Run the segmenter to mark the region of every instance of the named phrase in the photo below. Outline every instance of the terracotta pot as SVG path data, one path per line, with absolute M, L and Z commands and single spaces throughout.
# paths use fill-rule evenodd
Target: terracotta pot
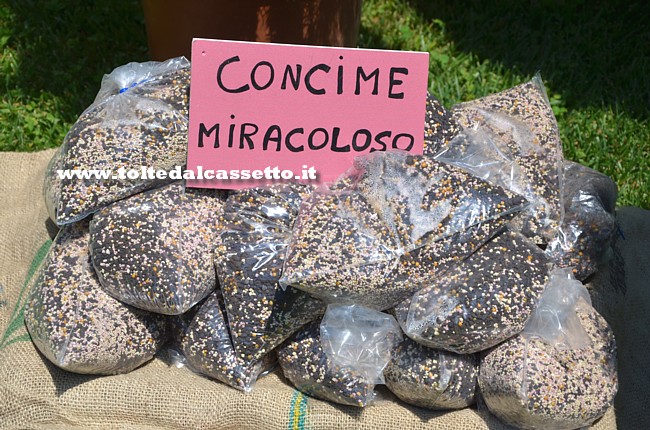
M 181 55 L 190 58 L 191 40 L 195 37 L 235 40 L 316 45 L 353 47 L 357 45 L 361 7 L 361 0 L 189 0 L 182 2 L 175 0 L 142 0 L 151 59 L 160 61 Z

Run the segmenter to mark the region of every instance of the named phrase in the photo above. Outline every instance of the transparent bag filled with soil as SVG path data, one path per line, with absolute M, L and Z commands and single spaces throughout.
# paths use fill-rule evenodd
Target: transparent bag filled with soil
M 539 244 L 546 244 L 554 234 L 562 218 L 562 183 L 563 153 L 558 127 L 541 78 L 537 75 L 530 81 L 498 93 L 456 105 L 452 109 L 453 117 L 462 130 L 435 158 L 460 167 L 490 182 L 523 195 L 530 203 L 529 208 L 511 224 L 514 230 L 519 231 Z
M 295 184 L 283 184 L 262 188 L 252 188 L 238 191 L 230 195 L 227 199 L 221 224 L 223 229 L 218 236 L 215 254 L 215 263 L 227 312 L 229 325 L 235 349 L 242 361 L 258 361 L 304 325 L 319 317 L 325 312 L 326 304 L 304 292 L 290 287 L 286 289 L 281 288 L 278 282 L 282 272 L 286 249 L 291 237 L 292 228 L 301 203 L 314 189 L 310 186 Z
M 534 311 L 548 281 L 548 259 L 544 252 L 531 241 L 518 232 L 504 231 L 493 238 L 465 260 L 459 263 L 427 286 L 395 307 L 395 314 L 406 334 L 418 342 L 433 348 L 438 348 L 462 354 L 473 353 L 487 349 L 521 332 Z
M 459 169 L 424 157 L 391 152 L 356 158 L 356 167 L 332 186 L 319 188 L 302 205 L 287 253 L 281 284 L 298 288 L 329 302 L 356 303 L 379 310 L 393 307 L 474 251 L 527 205 L 525 199 L 500 187 L 494 186 Z
M 400 327 L 392 316 L 357 305 L 329 305 L 322 320 L 311 323 L 291 337 L 278 349 L 278 360 L 285 376 L 297 389 L 308 395 L 341 404 L 364 407 L 371 403 L 375 396 L 374 388 L 376 384 L 383 383 L 383 371 L 390 358 L 391 351 L 402 338 Z
M 423 154 L 428 157 L 434 156 L 449 144 L 449 142 L 459 133 L 459 127 L 453 117 L 451 112 L 446 109 L 431 93 L 427 93 L 424 134 L 424 147 Z
M 190 71 L 189 62 L 183 56 L 163 62 L 130 63 L 117 68 L 103 78 L 101 86 L 94 102 L 81 114 L 64 139 L 58 161 L 52 164 L 46 175 L 45 192 L 46 204 L 53 219 L 59 225 L 67 224 L 83 218 L 108 204 L 150 188 L 171 182 L 172 178 L 156 179 L 143 178 L 141 174 L 135 179 L 130 179 L 125 175 L 130 169 L 140 172 L 142 168 L 170 171 L 186 163 Z M 61 178 L 51 169 L 104 171 L 109 174 L 104 178 L 89 175 L 85 178 L 74 177 Z
M 547 253 L 557 267 L 571 267 L 576 278 L 581 281 L 596 272 L 598 264 L 603 260 L 612 237 L 616 230 L 615 207 L 618 192 L 616 184 L 608 176 L 577 163 L 566 161 L 564 167 L 564 218 L 558 230 L 546 248 Z
M 480 390 L 486 405 L 491 412 L 504 422 L 521 428 L 534 429 L 573 429 L 589 426 L 612 406 L 618 387 L 616 364 L 616 347 L 612 330 L 602 316 L 593 309 L 587 289 L 572 276 L 570 269 L 555 269 L 538 307 L 522 333 L 486 352 L 481 359 L 479 381 Z
M 135 195 L 114 203 L 97 212 L 90 223 L 90 248 L 93 264 L 103 289 L 112 296 L 130 305 L 153 312 L 175 315 L 185 312 L 209 294 L 215 287 L 217 282 L 213 262 L 213 250 L 219 231 L 219 220 L 223 212 L 225 193 L 217 190 L 186 189 L 183 182 L 179 181 Z
M 52 203 L 55 202 L 58 197 L 59 190 L 61 189 L 62 178 L 58 175 L 58 171 L 62 170 L 63 166 L 62 154 L 63 146 L 60 146 L 53 155 L 46 168 L 46 172 L 44 176 L 43 189 L 43 194 L 50 219 L 56 222 L 56 205 Z
M 389 390 L 404 402 L 416 406 L 434 410 L 455 409 L 461 409 L 472 405 L 475 401 L 475 396 L 479 367 L 478 355 L 474 354 L 456 354 L 451 352 L 430 348 L 416 342 L 409 338 L 405 338 L 393 351 L 391 360 L 384 370 L 385 383 Z
M 118 301 L 103 291 L 92 267 L 88 250 L 89 233 L 87 220 L 63 227 L 55 239 L 31 286 L 31 291 L 25 310 L 25 322 L 33 342 L 47 359 L 62 369 L 77 373 L 92 374 L 108 374 L 127 373 L 150 360 L 168 337 L 166 322 L 162 316 L 140 310 Z
M 259 375 L 271 364 L 268 359 L 254 361 L 250 360 L 245 362 L 239 359 L 236 353 L 230 333 L 223 299 L 219 288 L 209 295 L 206 299 L 184 314 L 175 317 L 174 331 L 173 335 L 176 347 L 180 350 L 190 369 L 204 375 L 222 382 L 234 388 L 244 391 L 251 391 Z

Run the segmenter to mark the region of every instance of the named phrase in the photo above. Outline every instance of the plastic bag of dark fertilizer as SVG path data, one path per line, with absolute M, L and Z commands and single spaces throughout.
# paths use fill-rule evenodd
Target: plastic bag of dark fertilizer
M 25 311 L 25 322 L 33 342 L 45 357 L 62 369 L 77 373 L 94 374 L 113 374 L 129 372 L 153 358 L 157 350 L 167 339 L 166 323 L 162 316 L 146 312 L 121 303 L 103 291 L 91 264 L 88 249 L 89 234 L 87 222 L 83 221 L 66 227 L 59 232 L 34 280 Z
M 439 152 L 448 145 L 451 140 L 458 134 L 459 128 L 452 116 L 451 112 L 446 109 L 430 92 L 427 96 L 425 120 L 424 147 L 423 155 L 430 157 L 433 156 Z
M 222 224 L 223 229 L 218 238 L 215 255 L 215 263 L 227 310 L 229 325 L 236 351 L 240 359 L 246 362 L 254 362 L 259 360 L 307 323 L 319 317 L 325 312 L 326 304 L 304 292 L 290 287 L 285 290 L 278 283 L 282 270 L 286 248 L 290 240 L 292 227 L 302 201 L 314 189 L 310 186 L 294 184 L 283 184 L 264 188 L 252 188 L 239 191 L 229 196 L 226 202 Z
M 426 347 L 406 337 L 393 351 L 391 360 L 384 371 L 385 384 L 396 396 L 405 402 L 416 406 L 435 410 L 442 409 L 461 409 L 474 404 L 479 368 L 478 357 L 474 354 L 466 354 L 462 355 Z
M 513 229 L 519 231 L 539 244 L 545 244 L 554 235 L 562 216 L 561 199 L 563 155 L 558 126 L 540 77 L 536 76 L 530 81 L 499 93 L 456 105 L 452 108 L 453 116 L 461 128 L 461 132 L 443 153 L 435 156 L 442 161 L 454 164 L 492 183 L 506 188 L 522 195 L 530 202 L 529 208 L 512 223 Z
M 285 376 L 296 388 L 307 395 L 341 404 L 365 407 L 375 398 L 375 384 L 383 383 L 383 371 L 389 360 L 391 351 L 402 338 L 400 327 L 392 316 L 356 305 L 329 305 L 322 321 L 312 323 L 291 337 L 278 351 L 278 360 Z
M 61 187 L 62 179 L 57 173 L 63 168 L 62 152 L 63 148 L 62 145 L 54 154 L 48 164 L 45 172 L 43 186 L 43 193 L 49 217 L 54 221 L 56 221 L 56 208 L 54 204 L 51 204 L 58 198 L 57 196 Z
M 90 223 L 90 248 L 93 264 L 104 290 L 114 297 L 128 304 L 149 311 L 165 314 L 180 314 L 188 310 L 211 292 L 216 287 L 216 276 L 213 264 L 213 251 L 219 231 L 219 222 L 224 206 L 225 195 L 222 191 L 212 190 L 185 189 L 183 182 L 175 182 L 114 203 L 97 212 Z
M 320 188 L 302 205 L 287 253 L 281 284 L 296 287 L 329 302 L 356 303 L 379 310 L 393 307 L 474 251 L 525 206 L 525 199 L 499 187 L 494 186 L 455 167 L 422 157 L 391 152 L 373 154 L 369 157 L 357 158 L 355 169 L 333 186 Z
M 262 372 L 264 365 L 261 361 L 244 363 L 238 359 L 231 338 L 225 313 L 225 309 L 220 291 L 217 289 L 205 300 L 186 313 L 175 318 L 174 339 L 183 356 L 187 361 L 189 368 L 201 374 L 208 376 L 240 390 L 251 391 L 258 375 Z
M 597 266 L 603 259 L 613 234 L 616 230 L 615 205 L 618 193 L 617 186 L 608 176 L 577 163 L 566 162 L 564 168 L 564 219 L 554 238 L 549 242 L 546 251 L 557 267 L 571 267 L 576 278 L 581 281 L 596 272 Z
M 452 351 L 461 354 L 472 353 L 487 349 L 521 332 L 534 311 L 548 281 L 548 259 L 542 250 L 519 232 L 504 231 L 480 248 L 476 252 L 435 280 L 431 284 L 397 306 L 395 310 L 396 317 L 407 335 L 418 342 L 430 347 Z
M 167 177 L 162 179 L 142 177 L 142 168 L 170 171 L 185 164 L 187 151 L 187 131 L 190 71 L 189 62 L 183 56 L 163 62 L 130 63 L 117 68 L 103 78 L 100 89 L 93 104 L 82 113 L 65 137 L 61 150 L 60 159 L 52 168 L 77 171 L 84 170 L 106 171 L 109 176 L 102 178 L 93 176 L 85 178 L 73 176 L 64 179 L 58 178 L 57 172 L 49 170 L 46 175 L 45 194 L 48 210 L 57 224 L 62 225 L 82 219 L 103 206 L 147 189 L 171 182 L 174 178 Z M 133 179 L 127 175 L 130 171 L 139 174 Z
M 591 306 L 589 295 L 585 287 L 571 276 L 571 269 L 557 269 L 552 272 L 550 281 L 535 312 L 521 335 L 515 336 L 486 353 L 481 359 L 479 381 L 480 390 L 488 409 L 502 421 L 518 427 L 530 429 L 573 429 L 589 426 L 612 406 L 618 385 L 616 367 L 616 349 L 613 333 L 606 321 Z

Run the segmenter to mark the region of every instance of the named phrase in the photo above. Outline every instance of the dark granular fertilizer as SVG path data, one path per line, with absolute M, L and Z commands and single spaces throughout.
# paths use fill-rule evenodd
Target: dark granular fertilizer
M 539 338 L 519 335 L 492 349 L 481 359 L 479 381 L 481 393 L 490 411 L 504 422 L 518 427 L 532 429 L 573 429 L 588 426 L 601 416 L 612 406 L 617 389 L 615 343 L 612 331 L 605 320 L 591 307 L 578 308 L 577 315 L 582 326 L 591 340 L 591 347 L 576 349 L 556 348 Z
M 55 223 L 56 219 L 56 207 L 51 203 L 57 200 L 57 193 L 58 193 L 61 187 L 61 182 L 62 180 L 57 173 L 59 170 L 63 169 L 62 152 L 63 147 L 59 147 L 49 162 L 44 176 L 43 189 L 43 194 L 49 216 Z
M 278 349 L 278 360 L 285 377 L 300 391 L 313 397 L 345 405 L 364 407 L 374 398 L 374 391 L 375 383 L 370 383 L 359 373 L 348 367 L 337 366 L 328 358 L 323 349 L 320 340 L 320 320 L 310 324 L 293 335 Z
M 179 62 L 166 73 L 152 77 L 128 89 L 120 88 L 114 84 L 103 93 L 105 99 L 93 105 L 81 115 L 66 136 L 63 144 L 59 168 L 64 169 L 104 170 L 112 172 L 112 176 L 105 179 L 92 178 L 84 179 L 63 179 L 45 187 L 53 190 L 46 193 L 49 212 L 55 216 L 54 221 L 60 225 L 76 221 L 104 206 L 147 189 L 171 182 L 171 179 L 121 179 L 113 177 L 123 168 L 123 172 L 133 169 L 140 171 L 142 167 L 168 171 L 185 164 L 187 152 L 187 130 L 190 74 L 189 63 Z M 56 177 L 56 172 L 48 171 L 46 180 Z
M 123 302 L 142 309 L 164 314 L 179 314 L 188 310 L 213 290 L 216 284 L 216 276 L 213 264 L 213 249 L 219 232 L 218 225 L 223 210 L 225 195 L 222 191 L 185 189 L 183 182 L 176 182 L 131 197 L 112 204 L 96 213 L 90 224 L 91 241 L 90 248 L 94 267 L 105 291 Z
M 247 365 L 238 360 L 229 331 L 223 301 L 219 290 L 217 288 L 208 298 L 188 312 L 176 318 L 176 332 L 174 336 L 177 344 L 191 369 L 227 384 L 235 388 L 245 391 L 250 391 L 258 375 L 262 370 L 263 366 L 261 362 L 251 362 Z
M 301 289 L 328 302 L 351 302 L 381 310 L 391 308 L 474 251 L 520 210 L 526 202 L 523 198 L 472 176 L 460 169 L 420 157 L 409 156 L 399 153 L 383 153 L 358 161 L 358 170 L 330 189 L 319 189 L 303 203 L 288 251 L 281 283 Z
M 430 348 L 417 343 L 410 339 L 406 338 L 392 351 L 392 358 L 384 371 L 385 384 L 399 398 L 405 402 L 416 406 L 431 409 L 459 409 L 467 407 L 474 403 L 479 369 L 478 357 L 473 354 L 462 355 Z
M 612 237 L 616 229 L 615 206 L 618 192 L 616 184 L 606 175 L 576 163 L 566 161 L 564 169 L 564 207 L 565 213 L 563 221 L 555 237 L 549 242 L 546 252 L 557 267 L 572 267 L 574 276 L 580 280 L 584 280 L 590 275 L 596 272 L 597 266 L 602 260 Z
M 536 306 L 549 278 L 547 265 L 548 259 L 542 250 L 520 233 L 506 231 L 484 245 L 469 257 L 435 280 L 428 286 L 396 307 L 395 314 L 406 334 L 418 342 L 433 348 L 438 348 L 462 354 L 472 353 L 487 349 L 521 332 Z
M 34 344 L 54 364 L 71 372 L 91 374 L 108 374 L 127 373 L 153 358 L 157 350 L 167 339 L 166 323 L 163 317 L 133 308 L 118 301 L 103 291 L 93 270 L 88 251 L 88 222 L 83 221 L 63 228 L 59 233 L 35 278 L 25 311 L 25 321 Z
M 518 170 L 517 185 L 531 205 L 522 217 L 518 217 L 513 225 L 514 229 L 520 231 L 540 244 L 545 244 L 557 229 L 561 216 L 561 183 L 563 156 L 558 126 L 540 77 L 536 76 L 533 80 L 502 92 L 457 105 L 452 108 L 454 118 L 461 127 L 463 132 L 477 130 L 487 133 L 499 148 L 500 156 L 512 162 Z M 506 186 L 502 182 L 497 185 Z
M 459 128 L 452 116 L 451 112 L 446 109 L 432 94 L 428 93 L 427 96 L 424 135 L 424 155 L 430 157 L 438 153 L 442 148 L 446 147 L 449 143 L 459 132 Z
M 302 201 L 313 189 L 307 185 L 284 184 L 263 188 L 253 188 L 240 191 L 229 196 L 224 209 L 223 226 L 216 249 L 215 263 L 225 302 L 234 345 L 240 359 L 246 362 L 257 361 L 280 344 L 301 327 L 322 315 L 326 308 L 326 304 L 302 291 L 289 287 L 285 291 L 278 283 L 282 270 L 286 249 L 291 236 L 291 230 Z

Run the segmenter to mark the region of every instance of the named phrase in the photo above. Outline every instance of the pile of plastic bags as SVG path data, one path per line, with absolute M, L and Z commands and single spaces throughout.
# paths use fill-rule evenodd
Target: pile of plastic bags
M 189 63 L 180 57 L 163 63 L 128 64 L 105 76 L 96 100 L 80 117 L 49 166 L 43 190 L 51 217 L 62 228 L 32 284 L 26 311 L 26 323 L 36 347 L 58 367 L 77 373 L 111 374 L 128 372 L 152 359 L 159 350 L 173 348 L 189 368 L 245 392 L 277 362 L 289 382 L 308 395 L 338 403 L 363 407 L 373 402 L 376 384 L 383 384 L 405 403 L 432 409 L 460 409 L 479 403 L 506 423 L 525 428 L 579 428 L 593 423 L 612 405 L 617 388 L 615 342 L 607 322 L 594 310 L 582 281 L 595 272 L 615 231 L 616 185 L 604 175 L 563 159 L 558 128 L 540 79 L 447 110 L 429 95 L 424 130 L 425 154 L 375 153 L 357 159 L 354 166 L 334 183 L 316 187 L 288 182 L 231 192 L 192 190 L 181 181 L 58 179 L 57 169 L 117 169 L 141 165 L 170 170 L 185 163 L 189 90 Z

